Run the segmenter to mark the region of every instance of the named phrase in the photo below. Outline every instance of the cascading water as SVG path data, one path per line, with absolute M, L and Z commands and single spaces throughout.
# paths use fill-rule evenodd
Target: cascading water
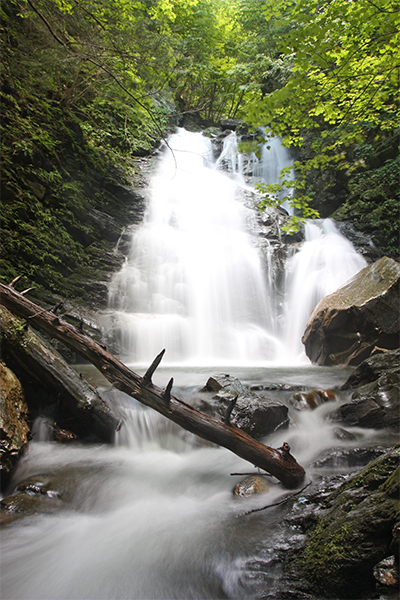
M 133 236 L 130 256 L 122 270 L 113 280 L 110 292 L 110 306 L 116 310 L 122 333 L 122 346 L 129 362 L 139 363 L 151 361 L 162 348 L 167 348 L 167 361 L 174 363 L 201 364 L 226 364 L 251 362 L 275 358 L 276 340 L 270 335 L 271 317 L 269 310 L 269 294 L 260 256 L 246 229 L 247 221 L 253 218 L 253 212 L 237 199 L 238 184 L 216 168 L 211 159 L 212 151 L 211 142 L 199 133 L 189 133 L 182 129 L 169 140 L 170 148 L 162 154 L 157 173 L 152 182 L 152 197 L 143 225 Z
M 287 263 L 286 274 L 286 300 L 284 308 L 284 317 L 285 331 L 284 344 L 287 360 L 292 364 L 306 359 L 301 340 L 308 318 L 314 308 L 322 298 L 332 293 L 368 264 L 363 256 L 357 253 L 352 245 L 345 237 L 340 234 L 332 220 L 326 219 L 306 222 L 305 227 L 305 240 L 299 252 L 292 256 Z
M 166 360 L 172 364 L 213 365 L 291 363 L 306 359 L 301 344 L 301 337 L 308 317 L 315 305 L 327 294 L 332 292 L 365 266 L 365 261 L 329 220 L 306 224 L 306 241 L 299 252 L 290 259 L 287 266 L 284 305 L 277 314 L 270 251 L 264 264 L 250 233 L 254 229 L 255 209 L 247 207 L 240 199 L 242 189 L 248 187 L 242 173 L 252 171 L 253 180 L 277 183 L 280 168 L 290 168 L 291 160 L 288 152 L 275 137 L 264 147 L 261 161 L 254 155 L 247 159 L 253 164 L 244 164 L 244 158 L 238 151 L 237 137 L 234 132 L 226 137 L 221 155 L 215 164 L 210 140 L 199 133 L 190 133 L 181 128 L 170 140 L 160 157 L 158 169 L 151 183 L 151 199 L 143 224 L 132 236 L 130 255 L 122 269 L 113 279 L 110 289 L 110 306 L 115 312 L 124 360 L 136 364 L 149 363 L 163 348 L 167 349 Z M 278 332 L 276 322 L 283 322 Z

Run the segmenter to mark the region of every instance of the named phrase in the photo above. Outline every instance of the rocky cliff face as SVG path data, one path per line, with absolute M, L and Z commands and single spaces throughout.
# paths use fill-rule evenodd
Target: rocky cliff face
M 399 347 L 399 292 L 400 264 L 386 256 L 373 264 L 363 269 L 346 284 L 322 300 L 313 311 L 309 319 L 302 339 L 308 356 L 313 363 L 329 366 L 340 365 L 357 365 L 370 355 L 374 348 L 394 349 Z

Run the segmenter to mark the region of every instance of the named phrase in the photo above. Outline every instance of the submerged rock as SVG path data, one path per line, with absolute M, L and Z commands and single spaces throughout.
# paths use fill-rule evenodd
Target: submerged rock
M 99 473 L 105 468 L 101 465 L 66 466 L 34 475 L 24 476 L 24 469 L 16 469 L 13 475 L 13 479 L 7 491 L 8 495 L 0 501 L 0 525 L 6 524 L 14 520 L 37 514 L 57 513 L 63 510 L 86 510 L 84 487 L 90 486 L 94 492 L 91 476 L 94 469 Z
M 204 397 L 196 403 L 196 407 L 207 414 L 224 419 L 233 400 L 237 395 L 237 400 L 230 417 L 230 422 L 257 439 L 265 436 L 282 427 L 287 427 L 289 422 L 288 415 L 288 408 L 279 402 L 257 395 L 241 383 L 240 380 L 227 374 L 217 374 L 208 379 L 205 390 L 217 392 L 214 396 Z
M 297 410 L 301 411 L 304 410 L 313 410 L 322 404 L 328 402 L 337 400 L 336 394 L 331 390 L 311 390 L 313 391 L 301 392 L 297 392 L 292 395 L 289 399 L 290 404 Z
M 15 374 L 3 364 L 0 362 L 0 434 L 1 438 L 0 447 L 0 462 L 1 484 L 4 490 L 9 480 L 10 475 L 23 449 L 28 442 L 30 433 L 28 410 L 21 384 Z
M 68 507 L 63 501 L 57 498 L 53 498 L 43 495 L 34 495 L 22 493 L 17 493 L 4 499 L 0 503 L 0 525 L 4 525 L 17 519 L 36 514 L 58 513 L 59 511 Z
M 358 439 L 356 438 L 358 437 L 354 434 L 341 427 L 338 426 L 333 429 L 333 434 L 336 439 L 346 440 L 350 441 Z
M 395 349 L 399 347 L 399 294 L 400 264 L 388 257 L 384 257 L 373 264 L 363 269 L 335 292 L 322 299 L 310 316 L 302 339 L 307 355 L 313 363 L 329 366 L 338 365 L 357 365 L 370 355 L 375 348 L 386 349 Z

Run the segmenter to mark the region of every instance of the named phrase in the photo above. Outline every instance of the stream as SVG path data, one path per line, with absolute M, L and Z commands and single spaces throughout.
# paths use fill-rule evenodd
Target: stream
M 49 442 L 36 422 L 36 434 L 12 481 L 13 488 L 32 477 L 47 481 L 46 495 L 60 500 L 59 510 L 18 520 L 1 529 L 1 596 L 3 600 L 191 600 L 273 598 L 282 577 L 285 551 L 300 544 L 304 534 L 285 520 L 308 504 L 305 494 L 323 488 L 328 482 L 345 478 L 394 442 L 386 432 L 346 427 L 353 439 L 339 439 L 328 413 L 349 396 L 339 389 L 353 369 L 313 367 L 304 354 L 300 340 L 307 317 L 318 300 L 341 285 L 365 265 L 365 261 L 337 231 L 330 221 L 308 224 L 304 245 L 288 262 L 282 302 L 275 302 L 275 283 L 253 240 L 254 211 L 238 200 L 237 189 L 248 188 L 237 167 L 222 173 L 212 155 L 210 141 L 200 135 L 180 130 L 170 141 L 175 157 L 164 149 L 160 154 L 158 171 L 152 182 L 152 198 L 142 227 L 133 230 L 130 254 L 109 288 L 114 340 L 125 362 L 140 375 L 163 347 L 167 349 L 165 360 L 153 376 L 154 383 L 162 388 L 174 377 L 173 394 L 190 404 L 206 393 L 203 389 L 210 375 L 225 372 L 265 395 L 289 406 L 290 426 L 269 436 L 262 441 L 273 448 L 289 442 L 293 456 L 306 470 L 309 489 L 284 504 L 246 515 L 249 510 L 275 503 L 289 494 L 271 477 L 268 493 L 247 498 L 234 497 L 231 490 L 244 476 L 230 474 L 256 471 L 254 467 L 225 449 L 209 445 L 111 387 L 91 366 L 79 365 L 75 368 L 104 394 L 124 421 L 113 446 L 76 443 L 65 445 Z M 288 399 L 297 388 L 336 389 L 338 398 L 311 411 L 295 412 Z
M 301 542 L 303 534 L 283 522 L 291 513 L 301 511 L 306 501 L 304 494 L 283 505 L 245 516 L 244 512 L 276 502 L 288 493 L 272 479 L 268 493 L 250 498 L 236 498 L 231 490 L 243 477 L 229 474 L 256 471 L 249 464 L 225 449 L 208 446 L 151 410 L 145 408 L 120 392 L 108 390 L 109 397 L 123 415 L 124 423 L 113 446 L 76 444 L 69 446 L 43 441 L 31 442 L 29 453 L 20 463 L 13 485 L 30 477 L 47 476 L 54 484 L 54 490 L 61 486 L 69 503 L 56 514 L 39 515 L 17 521 L 2 530 L 2 599 L 86 600 L 231 599 L 257 598 L 279 585 L 286 550 Z M 334 403 L 327 403 L 313 411 L 291 412 L 291 426 L 263 441 L 276 448 L 286 440 L 299 463 L 305 467 L 311 486 L 305 494 L 319 488 L 334 477 L 345 477 L 361 466 L 351 453 L 353 449 L 371 450 L 388 446 L 395 441 L 376 431 L 346 428 L 358 437 L 355 442 L 335 439 L 334 425 L 327 417 Z M 277 383 L 291 385 L 335 387 L 345 380 L 349 370 L 310 367 L 294 368 L 230 369 L 230 373 L 249 385 Z M 173 369 L 176 382 L 173 393 L 186 400 L 199 394 L 207 377 L 205 370 Z M 160 368 L 155 379 L 156 384 L 166 383 L 172 371 Z M 98 377 L 89 366 L 79 369 L 95 383 Z M 291 391 L 274 391 L 275 397 L 286 403 Z

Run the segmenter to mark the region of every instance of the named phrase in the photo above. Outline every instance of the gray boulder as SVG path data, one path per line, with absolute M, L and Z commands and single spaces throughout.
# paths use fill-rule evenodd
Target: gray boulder
M 386 428 L 397 430 L 400 426 L 400 350 L 381 354 L 368 358 L 355 370 L 342 387 L 345 390 L 354 388 L 350 400 L 344 403 L 331 415 L 332 419 L 341 421 L 351 426 L 374 428 Z
M 302 339 L 307 355 L 313 363 L 329 366 L 340 365 L 358 365 L 376 349 L 395 349 L 399 347 L 399 294 L 400 264 L 388 257 L 384 257 L 373 264 L 363 269 L 335 292 L 322 299 L 310 316 Z
M 205 391 L 216 392 L 213 396 L 207 394 L 197 401 L 196 407 L 207 414 L 224 419 L 233 400 L 237 395 L 237 400 L 230 417 L 230 423 L 235 425 L 256 439 L 264 437 L 282 427 L 287 427 L 289 422 L 288 415 L 288 408 L 279 402 L 259 396 L 252 392 L 237 379 L 227 374 L 218 374 L 209 378 L 206 385 Z

